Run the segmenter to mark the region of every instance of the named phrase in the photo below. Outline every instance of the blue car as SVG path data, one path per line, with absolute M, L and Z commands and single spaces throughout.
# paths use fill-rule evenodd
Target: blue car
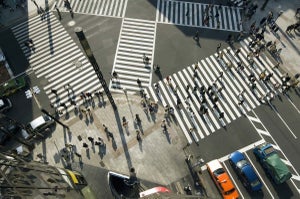
M 256 173 L 253 168 L 251 164 L 247 161 L 245 157 L 241 152 L 237 151 L 236 151 L 229 155 L 229 161 L 238 175 L 241 181 L 245 187 L 249 190 L 253 191 L 257 191 L 261 190 L 262 186 L 262 184 Z

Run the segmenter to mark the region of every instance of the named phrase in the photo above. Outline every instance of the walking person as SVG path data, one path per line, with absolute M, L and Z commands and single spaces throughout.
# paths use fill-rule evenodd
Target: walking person
M 57 96 L 58 95 L 58 91 L 55 89 L 51 89 L 51 92 Z
M 199 41 L 199 31 L 196 31 L 194 38 L 194 40 Z
M 216 51 L 218 54 L 221 47 L 221 43 L 219 43 L 217 47 Z
M 57 6 L 56 4 L 55 7 L 55 8 L 59 17 L 59 20 L 62 20 L 62 17 L 60 11 Z

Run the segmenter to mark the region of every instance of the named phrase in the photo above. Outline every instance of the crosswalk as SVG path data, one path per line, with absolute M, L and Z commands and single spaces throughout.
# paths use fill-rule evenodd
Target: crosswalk
M 236 7 L 232 7 L 215 5 L 211 7 L 207 4 L 198 3 L 181 1 L 165 0 L 158 0 L 157 3 L 156 21 L 160 23 L 180 25 L 185 26 L 198 27 L 212 29 L 216 29 L 220 30 L 238 32 L 242 31 L 241 16 L 241 9 Z M 206 16 L 209 16 L 209 19 L 206 19 Z
M 164 79 L 158 82 L 158 90 L 155 84 L 150 86 L 146 91 L 148 96 L 157 102 L 161 102 L 164 107 L 168 106 L 174 108 L 174 114 L 178 122 L 188 141 L 192 143 L 193 141 L 198 142 L 223 127 L 265 102 L 265 96 L 271 93 L 275 96 L 278 92 L 274 85 L 281 82 L 281 73 L 278 69 L 274 68 L 274 65 L 263 53 L 259 58 L 253 57 L 254 63 L 251 67 L 247 55 L 250 51 L 248 45 L 251 39 L 245 39 L 241 44 L 240 52 L 235 56 L 236 50 L 229 47 L 223 50 L 223 55 L 222 59 L 218 58 L 218 54 L 216 53 L 180 71 L 169 76 L 171 80 Z M 214 96 L 217 96 L 216 108 L 214 102 L 206 91 L 203 98 L 200 93 L 202 85 L 207 89 L 211 86 Z M 262 72 L 269 74 L 274 73 L 269 82 L 261 80 L 260 76 Z M 256 81 L 255 80 L 256 88 L 252 90 L 249 75 L 254 74 Z M 208 111 L 204 115 L 200 110 L 201 105 Z M 243 70 L 238 70 L 238 62 L 244 66 Z M 176 108 L 178 103 L 178 98 L 182 105 L 180 109 Z M 228 63 L 232 63 L 232 69 L 228 68 Z M 201 100 L 206 99 L 206 103 Z M 186 89 L 189 84 L 190 88 Z
M 49 12 L 45 15 L 45 19 L 41 20 L 39 16 L 31 18 L 31 19 L 12 28 L 12 31 L 32 69 L 38 78 L 44 78 L 47 80 L 47 84 L 43 88 L 48 96 L 52 104 L 59 107 L 61 103 L 65 103 L 69 111 L 75 107 L 70 104 L 70 100 L 76 101 L 78 104 L 80 101 L 80 93 L 99 91 L 102 89 L 93 68 L 83 53 L 54 15 Z M 31 50 L 23 44 L 30 38 L 33 41 L 35 50 Z M 57 95 L 51 92 L 52 88 L 57 91 Z M 68 89 L 65 88 L 67 85 Z
M 71 9 L 75 13 L 86 14 L 102 16 L 116 17 L 121 18 L 125 16 L 126 9 L 128 0 L 69 0 Z M 64 0 L 58 0 L 56 4 L 52 7 L 52 10 L 55 10 L 55 5 L 56 5 L 56 6 L 60 12 L 69 12 L 69 11 L 64 5 Z
M 120 36 L 114 63 L 113 71 L 117 73 L 117 78 L 112 78 L 110 82 L 110 89 L 116 91 L 122 91 L 125 89 L 129 92 L 136 92 L 140 90 L 140 87 L 148 87 L 151 82 L 151 77 L 153 54 L 155 41 L 156 29 L 156 23 L 153 21 L 149 21 L 136 19 L 124 18 L 122 24 Z M 143 55 L 149 58 L 149 61 L 145 63 L 143 59 Z M 141 85 L 138 85 L 137 80 L 138 78 L 141 82 Z

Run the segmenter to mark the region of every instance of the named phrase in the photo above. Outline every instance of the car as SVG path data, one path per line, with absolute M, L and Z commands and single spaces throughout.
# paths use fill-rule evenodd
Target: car
M 12 109 L 12 104 L 10 100 L 7 98 L 0 98 L 0 113 L 2 113 L 8 111 L 11 107 Z
M 41 137 L 45 137 L 44 133 L 50 132 L 52 127 L 55 125 L 55 121 L 53 119 L 46 115 L 43 115 L 38 117 L 32 121 L 27 125 L 27 129 L 30 131 L 28 132 L 37 135 L 39 135 Z
M 19 77 L 12 79 L 11 79 L 0 86 L 0 97 L 6 97 L 25 87 L 26 85 L 26 81 L 24 76 L 19 76 Z
M 251 191 L 260 191 L 262 187 L 262 185 L 261 181 L 254 170 L 254 169 L 251 164 L 247 161 L 245 157 L 241 152 L 237 151 L 235 151 L 229 155 L 229 161 L 232 166 L 239 177 L 241 181 L 246 188 Z
M 9 120 L 3 119 L 2 115 L 1 117 L 0 128 L 0 145 L 2 145 L 11 137 L 18 132 L 20 128 L 12 122 Z
M 224 199 L 235 199 L 239 197 L 239 194 L 234 185 L 228 174 L 223 167 L 220 162 L 216 159 L 211 161 L 206 164 L 208 170 L 214 182 Z

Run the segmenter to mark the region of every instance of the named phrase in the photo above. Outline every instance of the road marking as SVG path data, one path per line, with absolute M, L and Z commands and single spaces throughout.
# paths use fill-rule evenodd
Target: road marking
M 292 101 L 288 96 L 287 98 L 288 100 L 297 111 L 299 115 L 300 113 L 300 111 Z
M 279 117 L 286 127 L 288 129 L 295 139 L 297 139 L 297 137 L 289 127 L 282 117 L 280 115 L 278 112 L 271 103 L 269 103 L 272 109 L 274 110 L 278 117 Z
M 272 197 L 273 198 L 275 198 L 272 194 L 270 190 L 260 174 L 259 173 L 251 160 L 247 154 L 248 153 L 244 153 L 248 160 L 250 162 L 256 173 L 259 177 L 261 181 L 264 185 L 264 188 L 265 186 L 267 190 Z
M 240 194 L 241 198 L 245 198 L 237 185 L 237 184 L 234 179 L 230 172 L 229 171 L 229 170 L 225 163 L 223 161 L 223 164 L 225 168 L 227 171 L 227 172 L 229 175 L 231 179 L 235 185 L 236 188 Z

